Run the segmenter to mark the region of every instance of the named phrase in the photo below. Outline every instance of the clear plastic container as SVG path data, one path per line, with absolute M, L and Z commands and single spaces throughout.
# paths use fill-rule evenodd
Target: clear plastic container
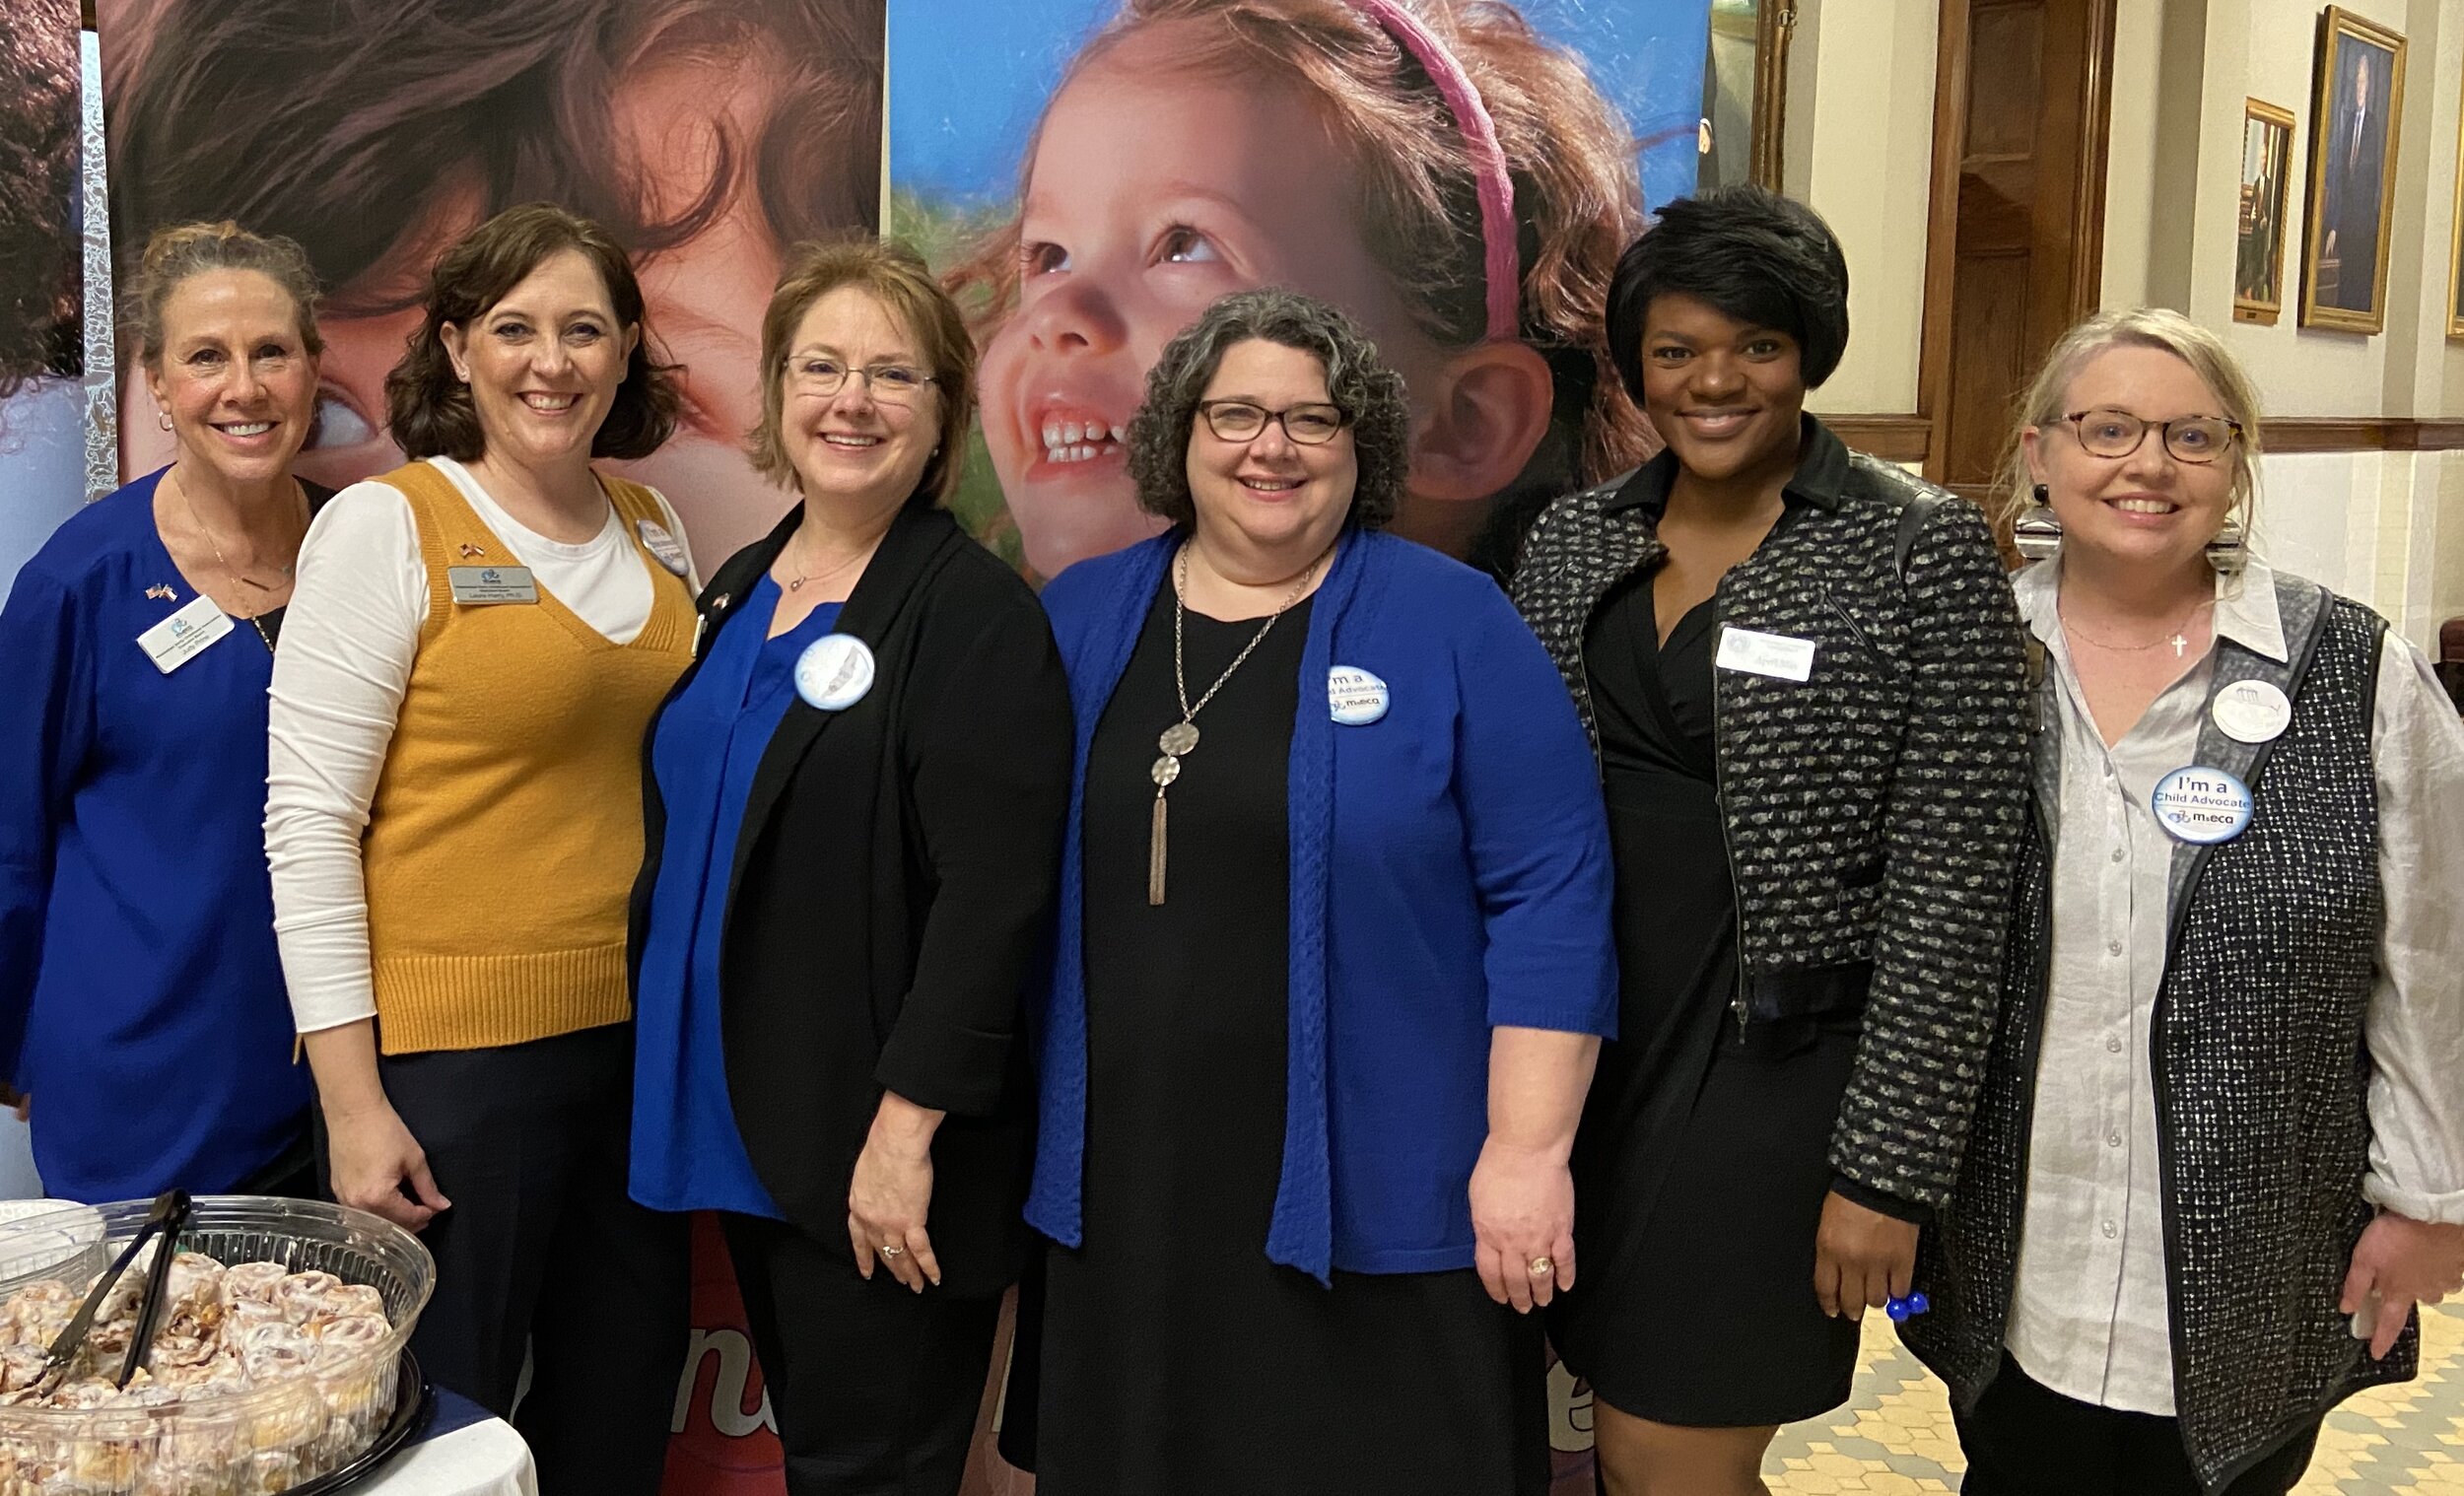
M 436 1264 L 415 1236 L 374 1215 L 328 1203 L 255 1196 L 200 1196 L 178 1246 L 231 1263 L 276 1260 L 292 1271 L 321 1270 L 379 1291 L 392 1328 L 383 1338 L 317 1362 L 300 1377 L 230 1393 L 193 1392 L 159 1407 L 115 1403 L 92 1409 L 0 1405 L 0 1496 L 266 1496 L 306 1482 L 345 1463 L 376 1438 L 395 1407 L 402 1351 L 435 1286 Z M 151 1201 L 125 1201 L 94 1207 L 104 1223 L 102 1244 L 10 1286 L 10 1292 L 39 1277 L 54 1277 L 79 1289 L 144 1225 Z M 18 1223 L 0 1222 L 0 1266 L 53 1250 L 55 1243 L 11 1245 L 14 1232 L 64 1232 L 65 1218 L 37 1214 Z

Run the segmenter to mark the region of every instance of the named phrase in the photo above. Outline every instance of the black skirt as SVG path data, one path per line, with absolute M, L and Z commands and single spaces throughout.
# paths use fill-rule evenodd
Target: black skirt
M 1586 643 L 1617 872 L 1616 930 L 1621 971 L 1620 1039 L 1605 1047 L 1574 1152 L 1579 1284 L 1552 1304 L 1548 1328 L 1564 1360 L 1610 1407 L 1657 1422 L 1693 1427 L 1754 1427 L 1811 1417 L 1846 1401 L 1853 1377 L 1859 1325 L 1822 1316 L 1813 1290 L 1815 1233 L 1832 1179 L 1827 1151 L 1861 1027 L 1857 1015 L 1749 1026 L 1743 1039 L 1731 1009 L 1738 979 L 1737 916 L 1716 790 L 1712 735 L 1713 604 L 1695 607 L 1660 645 L 1647 575 L 1610 598 Z
M 1198 717 L 1201 737 L 1168 794 L 1168 902 L 1150 908 L 1145 887 L 1158 732 L 1181 717 L 1174 687 L 1171 588 L 1165 585 L 1092 743 L 1084 807 L 1089 1079 L 1081 1249 L 1051 1248 L 1043 1266 L 1041 1326 L 1023 1326 L 1019 1357 L 1038 1373 L 1032 1438 L 1040 1496 L 1279 1496 L 1459 1493 L 1463 1496 L 1538 1496 L 1548 1484 L 1543 1359 L 1539 1323 L 1492 1304 L 1472 1272 L 1335 1276 L 1332 1289 L 1266 1257 L 1265 1246 L 1281 1166 L 1286 1089 L 1288 839 L 1285 781 L 1309 605 L 1288 613 Z M 1191 614 L 1185 627 L 1188 693 L 1194 702 L 1258 632 L 1258 620 L 1224 624 Z M 1024 1413 L 1013 1377 L 1011 1422 Z

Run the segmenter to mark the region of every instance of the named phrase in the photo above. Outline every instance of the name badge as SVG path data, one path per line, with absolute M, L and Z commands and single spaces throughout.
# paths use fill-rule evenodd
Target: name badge
M 510 566 L 506 567 L 448 567 L 448 578 L 453 602 L 466 605 L 536 604 L 540 597 L 529 568 Z
M 2152 808 L 2163 830 L 2178 840 L 2200 846 L 2223 843 L 2240 835 L 2253 818 L 2254 802 L 2250 789 L 2234 776 L 2223 770 L 2194 765 L 2170 773 L 2156 784 L 2152 795 Z
M 2284 691 L 2269 681 L 2247 678 L 2220 689 L 2211 707 L 2211 714 L 2220 729 L 2234 740 L 2247 744 L 2267 743 L 2282 735 L 2290 725 L 2293 708 Z
M 793 674 L 799 697 L 817 710 L 837 712 L 853 707 L 866 695 L 875 675 L 875 660 L 867 645 L 853 635 L 833 633 L 813 642 L 800 654 Z
M 137 637 L 137 643 L 160 672 L 166 676 L 232 632 L 235 624 L 209 597 L 200 595 Z
M 1815 652 L 1815 643 L 1810 640 L 1724 626 L 1715 661 L 1719 668 L 1802 683 L 1810 679 Z
M 644 546 L 663 568 L 681 578 L 687 573 L 687 559 L 683 547 L 669 531 L 656 521 L 646 518 L 638 522 L 637 530 Z
M 1373 673 L 1362 668 L 1336 665 L 1330 668 L 1328 680 L 1331 717 L 1335 723 L 1345 725 L 1366 725 L 1380 721 L 1388 713 L 1391 693 L 1387 683 Z

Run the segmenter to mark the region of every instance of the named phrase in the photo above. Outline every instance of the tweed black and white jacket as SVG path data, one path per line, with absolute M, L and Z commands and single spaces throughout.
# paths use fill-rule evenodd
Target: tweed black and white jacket
M 1721 579 L 1714 604 L 1719 625 L 1814 643 L 1812 673 L 1805 681 L 1715 669 L 1715 757 L 1739 918 L 1740 1021 L 1792 1016 L 1837 986 L 1838 969 L 1871 965 L 1862 1038 L 1831 1144 L 1830 1164 L 1848 1185 L 1922 1208 L 1949 1198 L 1995 1022 L 2011 871 L 2028 801 L 2024 639 L 2001 560 L 1980 510 L 1960 501 L 1926 503 L 1904 538 L 1900 520 L 1912 502 L 1949 498 L 1900 470 L 1850 450 L 1810 415 L 1790 500 L 1803 510 Z M 1526 536 L 1508 590 L 1557 663 L 1598 749 L 1582 645 L 1594 613 L 1616 586 L 1664 559 L 1654 519 L 1677 469 L 1671 452 L 1640 470 L 1550 503 Z M 1619 869 L 1620 881 L 1686 876 L 1687 869 Z

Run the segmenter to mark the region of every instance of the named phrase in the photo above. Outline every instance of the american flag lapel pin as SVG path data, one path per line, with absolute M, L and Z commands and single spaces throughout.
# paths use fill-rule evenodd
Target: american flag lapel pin
M 459 554 L 465 558 L 477 558 L 485 555 L 485 548 L 475 543 L 465 542 L 459 545 Z
M 175 600 L 177 594 L 170 584 L 156 583 L 145 589 L 149 599 L 166 600 Z

